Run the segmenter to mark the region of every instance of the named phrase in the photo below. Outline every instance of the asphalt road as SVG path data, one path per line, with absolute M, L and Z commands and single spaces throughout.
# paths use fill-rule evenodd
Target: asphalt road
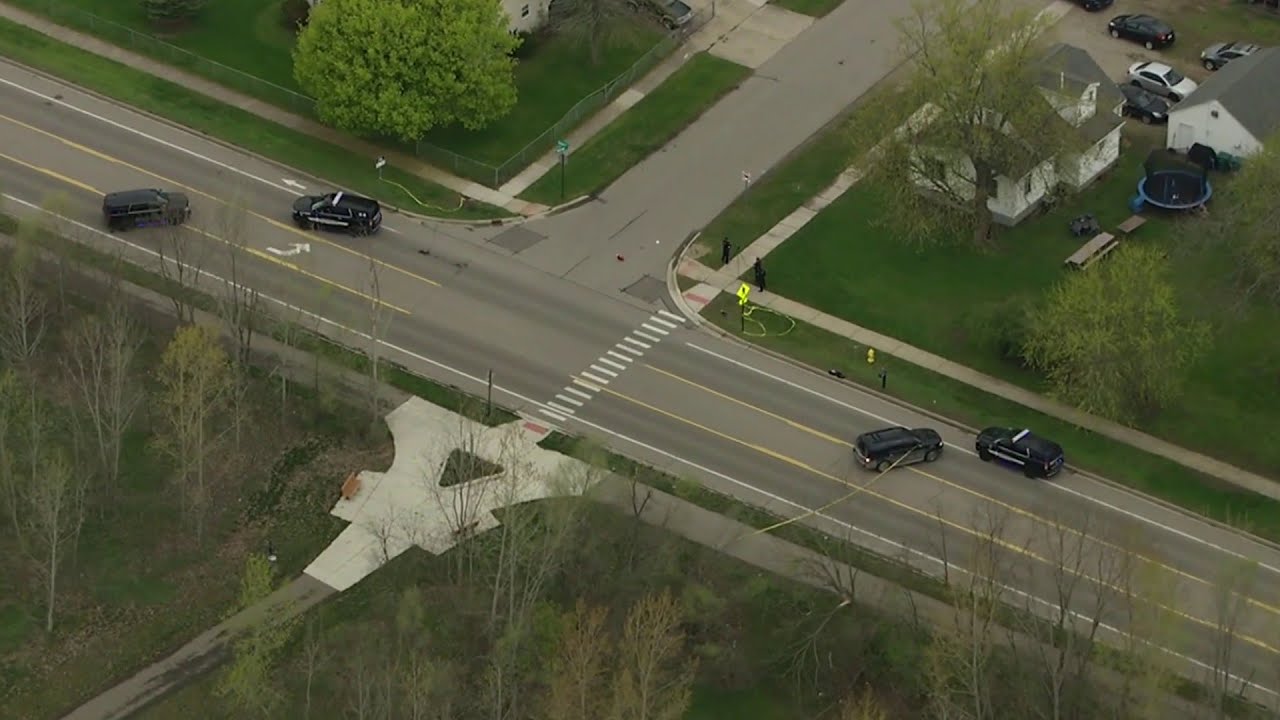
M 557 273 L 518 260 L 482 232 L 390 215 L 380 236 L 362 239 L 300 231 L 288 223 L 288 208 L 298 186 L 327 191 L 322 183 L 0 64 L 0 186 L 10 210 L 30 215 L 41 202 L 52 202 L 64 217 L 59 228 L 85 241 L 154 264 L 159 250 L 225 279 L 231 277 L 317 317 L 322 332 L 359 346 L 376 320 L 384 354 L 414 370 L 477 393 L 492 370 L 497 401 L 569 431 L 586 433 L 631 456 L 848 537 L 941 576 L 945 557 L 952 578 L 995 577 L 1006 600 L 1049 614 L 1061 605 L 1104 622 L 1102 634 L 1116 641 L 1136 615 L 1135 631 L 1167 651 L 1181 669 L 1200 674 L 1217 652 L 1217 628 L 1229 618 L 1239 632 L 1232 652 L 1232 672 L 1254 683 L 1257 698 L 1270 702 L 1280 684 L 1280 551 L 1088 478 L 1070 473 L 1046 484 L 976 460 L 971 437 L 910 410 L 696 329 L 664 307 L 557 277 Z M 895 470 L 881 478 L 854 467 L 848 443 L 857 433 L 890 424 L 937 426 L 951 446 L 938 463 Z M 143 230 L 112 236 L 100 231 L 100 193 L 143 185 L 187 191 L 196 210 L 191 226 L 177 230 Z M 1220 588 L 1226 573 L 1249 575 L 1234 593 Z M 216 292 L 222 280 L 205 276 L 203 286 Z

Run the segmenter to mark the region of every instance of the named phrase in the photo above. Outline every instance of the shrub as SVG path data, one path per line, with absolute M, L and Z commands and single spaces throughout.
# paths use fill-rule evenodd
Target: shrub
M 1024 368 L 1029 367 L 1024 350 L 1029 334 L 1030 305 L 1024 298 L 1010 298 L 1000 302 L 979 306 L 969 318 L 969 332 L 978 346 L 997 355 L 1001 360 Z
M 282 16 L 282 20 L 286 28 L 296 32 L 302 29 L 306 25 L 309 18 L 311 6 L 306 0 L 284 0 L 281 6 Z

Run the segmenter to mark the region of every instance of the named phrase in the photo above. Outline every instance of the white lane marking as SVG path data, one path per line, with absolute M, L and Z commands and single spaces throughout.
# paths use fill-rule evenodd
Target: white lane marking
M 655 344 L 661 342 L 661 338 L 652 336 L 640 331 L 641 330 L 635 330 L 632 334 L 648 341 Z
M 1213 542 L 1170 526 L 1140 514 L 1120 508 L 1112 504 L 1056 483 L 1046 483 L 1048 487 L 1070 494 L 1105 508 L 1113 510 L 1182 538 L 1196 543 L 1235 558 L 1257 562 L 1255 558 L 1223 547 Z M 691 342 L 686 342 L 687 347 L 806 393 L 889 425 L 898 425 L 902 423 L 881 416 L 802 385 L 699 346 Z M 976 457 L 976 453 L 969 447 L 946 443 L 946 445 L 968 455 Z M 1280 574 L 1280 568 L 1259 562 L 1258 566 L 1276 574 Z M 1151 503 L 1137 495 L 1133 497 Z
M 608 384 L 609 380 L 596 377 L 589 373 L 584 371 L 580 374 L 588 380 L 602 387 Z
M 622 343 L 620 343 L 615 346 L 636 357 L 640 357 L 644 354 L 642 352 Z M 631 340 L 638 345 L 645 345 L 637 341 Z M 629 340 L 629 338 L 624 338 L 624 340 Z
M 563 388 L 568 392 L 588 400 L 593 398 L 593 395 L 582 391 L 572 386 L 568 386 Z
M 685 323 L 687 319 L 684 317 L 670 312 L 664 309 L 659 309 L 658 313 L 663 316 L 679 323 Z
M 617 362 L 605 357 L 598 358 L 599 362 L 610 366 L 619 370 L 626 370 L 627 366 Z
M 935 557 L 873 533 L 732 477 L 598 424 L 576 417 L 576 421 L 584 426 L 644 449 L 797 510 L 825 520 L 852 532 L 865 536 L 945 568 L 948 564 Z M 338 330 L 377 344 L 418 361 L 468 380 L 478 387 L 490 387 L 489 381 L 384 340 L 266 294 L 259 293 L 258 297 Z M 171 258 L 69 218 L 56 216 L 93 234 L 99 235 L 164 262 L 179 264 Z M 494 383 L 497 391 L 535 408 L 542 414 L 559 421 L 568 420 L 543 406 L 540 402 Z M 1208 665 L 1198 660 L 1139 638 L 1145 645 L 1202 669 L 1211 669 Z M 208 277 L 238 291 L 249 290 L 244 286 L 197 268 L 189 268 L 198 277 Z M 1232 681 L 1251 687 L 1275 697 L 1280 697 L 1279 692 L 1231 674 Z M 1020 590 L 1002 585 L 1002 588 L 1055 610 L 1057 606 Z M 55 215 L 35 204 L 7 194 L 0 196 L 38 212 Z M 1099 627 L 1124 637 L 1124 633 L 1105 623 L 1099 623 Z M 1084 618 L 1082 614 L 1069 610 L 1073 617 Z M 717 354 L 689 345 L 694 348 L 722 358 Z M 575 383 L 590 387 L 574 378 Z M 953 569 L 964 570 L 952 564 Z
M 648 319 L 651 321 L 659 324 L 671 329 L 674 329 L 678 327 L 676 324 L 658 315 L 653 315 Z
M 605 352 L 610 356 L 625 363 L 629 363 L 632 362 L 632 358 L 612 350 L 610 350 Z
M 645 330 L 659 334 L 661 336 L 665 336 L 669 334 L 669 330 L 657 327 L 652 326 L 646 322 L 640 326 Z
M 600 365 L 592 364 L 589 369 L 596 372 L 609 376 L 611 378 L 616 378 L 618 375 L 618 373 L 612 370 L 598 366 Z
M 581 407 L 585 404 L 576 398 L 572 398 L 562 393 L 555 395 L 556 399 L 570 404 L 576 407 Z
M 651 345 L 645 343 L 635 339 L 629 336 L 623 338 L 623 341 L 639 347 L 644 350 L 650 349 Z M 634 353 L 639 355 L 642 353 Z
M 553 410 L 564 415 L 569 416 L 573 415 L 576 411 L 574 409 L 560 405 L 555 402 L 547 402 L 546 405 Z
M 590 384 L 575 377 L 572 380 L 573 384 L 586 388 L 594 393 L 600 393 L 601 387 L 594 385 Z

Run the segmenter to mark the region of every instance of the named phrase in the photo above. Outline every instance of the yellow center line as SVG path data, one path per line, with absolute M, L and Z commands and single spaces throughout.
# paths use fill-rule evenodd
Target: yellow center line
M 954 521 L 932 514 L 906 503 L 880 493 L 867 486 L 858 486 L 846 480 L 817 469 L 807 464 L 778 452 L 741 439 L 606 387 L 603 392 L 662 416 L 690 426 L 725 440 L 756 451 L 785 463 L 847 487 L 861 487 L 862 494 L 869 495 L 898 508 L 952 528 L 980 540 L 988 541 L 1001 548 L 1027 557 L 1057 569 L 1059 565 L 1033 551 L 1000 538 L 985 535 Z M 1146 600 L 1154 606 L 1192 623 L 1214 630 L 1219 630 L 1218 624 L 1200 618 L 1178 609 L 1150 600 Z M 1129 590 L 1086 573 L 1064 567 L 1060 568 L 1098 586 L 1127 595 Z M 1280 654 L 1280 649 L 1252 636 L 1240 634 L 1236 638 L 1272 653 Z
M 31 164 L 22 160 L 0 152 L 0 158 L 8 161 L 67 184 L 74 186 L 93 194 L 98 195 L 104 194 L 95 188 L 89 185 L 75 179 L 56 172 L 50 169 Z
M 643 363 L 645 368 L 661 375 L 688 385 L 701 391 L 777 420 L 799 430 L 846 448 L 851 448 L 851 444 L 847 441 L 703 385 L 647 363 Z M 948 487 L 955 489 L 1047 526 L 1056 527 L 1062 525 L 1030 511 L 946 479 L 914 466 L 909 466 L 904 469 Z M 1102 538 L 1089 537 L 1074 528 L 1066 527 L 1075 536 L 1119 552 L 1127 553 L 1139 560 L 1180 577 L 1211 588 L 1215 586 L 1213 582 L 1150 557 L 1130 551 Z M 1280 615 L 1280 606 L 1273 605 L 1251 597 L 1245 597 L 1246 602 L 1257 608 L 1276 615 Z
M 155 178 L 175 187 L 230 207 L 230 203 L 210 194 L 179 182 L 43 129 L 31 125 L 0 113 L 0 118 L 28 130 L 45 136 L 78 151 Z M 244 208 L 245 212 L 278 228 L 359 258 L 374 264 L 436 287 L 441 287 L 438 282 L 321 237 L 316 233 L 306 233 L 300 229 Z

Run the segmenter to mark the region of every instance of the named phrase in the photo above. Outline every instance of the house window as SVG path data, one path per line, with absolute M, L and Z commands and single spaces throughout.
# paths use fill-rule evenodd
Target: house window
M 1024 181 L 1024 194 L 1028 196 L 1032 193 L 1032 176 L 1028 175 Z
M 526 4 L 522 6 L 521 13 L 521 17 L 527 17 L 530 13 L 530 5 Z

